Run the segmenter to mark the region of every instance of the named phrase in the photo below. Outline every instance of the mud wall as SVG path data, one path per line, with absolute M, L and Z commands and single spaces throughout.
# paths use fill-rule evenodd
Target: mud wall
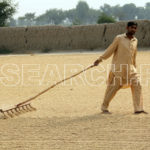
M 88 49 L 90 50 L 100 48 L 106 48 L 112 41 L 114 37 L 118 34 L 120 34 L 126 32 L 126 26 L 127 22 L 123 21 L 125 22 L 120 22 L 108 24 L 93 25 L 83 26 L 61 27 L 63 26 L 47 26 L 25 27 L 11 27 L 7 28 L 7 27 L 0 28 L 0 49 L 3 48 L 10 49 L 14 51 L 16 53 L 22 53 L 32 51 L 41 51 L 48 50 L 46 51 L 53 50 L 65 50 Z M 139 42 L 138 46 L 141 47 L 150 47 L 150 21 L 146 20 L 138 20 L 138 30 L 136 34 L 136 38 L 137 37 Z

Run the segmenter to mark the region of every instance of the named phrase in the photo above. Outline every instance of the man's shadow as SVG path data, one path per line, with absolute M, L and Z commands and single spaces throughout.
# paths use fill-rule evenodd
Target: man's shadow
M 104 120 L 112 120 L 116 118 L 117 119 L 118 117 L 118 119 L 123 117 L 123 114 L 121 114 L 117 115 L 117 118 L 115 114 L 115 116 L 112 116 L 112 114 L 105 114 L 101 113 L 97 113 L 95 114 L 89 115 L 78 117 L 57 117 L 49 118 L 48 125 L 53 127 L 54 125 L 54 127 L 59 126 L 64 126 L 72 124 L 88 123 L 96 121 L 94 122 L 104 122 Z

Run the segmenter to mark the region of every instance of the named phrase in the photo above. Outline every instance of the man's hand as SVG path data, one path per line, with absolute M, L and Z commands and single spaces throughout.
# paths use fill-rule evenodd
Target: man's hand
M 98 59 L 94 62 L 94 66 L 98 66 L 101 61 L 102 63 L 102 59 Z

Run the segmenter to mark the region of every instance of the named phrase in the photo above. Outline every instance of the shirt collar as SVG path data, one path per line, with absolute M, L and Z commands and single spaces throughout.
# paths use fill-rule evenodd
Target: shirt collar
M 132 41 L 136 40 L 135 36 L 133 36 L 132 40 L 131 38 Z M 127 38 L 128 38 L 126 34 L 127 33 L 124 33 L 124 37 Z

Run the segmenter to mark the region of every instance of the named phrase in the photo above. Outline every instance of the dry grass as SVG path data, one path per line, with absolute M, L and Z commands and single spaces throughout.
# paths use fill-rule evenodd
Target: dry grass
M 96 86 L 91 86 L 87 83 L 83 84 L 81 78 L 83 78 L 84 74 L 75 78 L 72 85 L 70 85 L 70 81 L 66 82 L 66 85 L 62 85 L 58 86 L 32 102 L 32 105 L 36 107 L 37 111 L 20 116 L 20 117 L 8 120 L 0 120 L 0 150 L 10 149 L 13 150 L 57 150 L 55 149 L 64 150 L 106 150 L 104 149 L 125 150 L 148 150 L 150 146 L 150 138 L 149 134 L 150 126 L 150 115 L 133 115 L 132 97 L 131 94 L 130 89 L 124 89 L 119 91 L 111 103 L 110 110 L 114 113 L 111 115 L 100 114 L 100 105 L 103 99 L 106 84 L 98 85 L 103 80 L 92 81 L 90 74 L 94 69 L 87 71 L 86 76 L 89 84 L 93 84 Z M 77 68 L 77 64 L 83 65 L 85 67 L 91 64 L 100 54 L 72 54 L 70 55 L 36 55 L 28 56 L 30 55 L 16 56 L 0 56 L 1 70 L 0 75 L 1 79 L 0 90 L 1 88 L 0 101 L 0 106 L 4 108 L 10 107 L 10 106 L 26 99 L 44 89 L 50 85 L 59 80 L 57 73 L 54 75 L 48 76 L 52 67 L 46 68 L 49 73 L 45 71 L 47 64 L 57 64 L 60 77 L 63 78 L 64 64 L 75 64 L 74 68 L 80 70 L 83 68 Z M 149 103 L 150 96 L 149 87 L 143 86 L 144 102 L 144 107 L 150 114 L 150 101 Z M 137 60 L 138 62 L 138 67 L 141 64 L 149 64 L 150 52 L 139 52 Z M 17 83 L 18 76 L 21 77 L 22 64 L 30 64 L 30 66 L 24 65 L 24 70 L 23 77 L 24 85 L 19 80 L 17 85 L 13 87 L 9 87 L 8 85 Z M 101 66 L 95 68 L 94 77 L 94 79 L 98 79 L 99 75 L 106 77 L 106 72 L 100 73 L 102 70 Z M 28 72 L 29 69 L 39 69 L 40 75 L 36 78 L 39 74 Z M 67 76 L 73 74 L 70 70 L 74 66 L 68 66 L 66 70 Z M 14 80 L 13 81 L 9 81 L 2 77 L 7 75 L 8 77 L 12 76 Z M 110 59 L 104 62 L 103 63 L 105 69 L 108 62 L 110 64 Z M 44 72 L 46 72 L 41 87 L 38 83 L 44 77 Z M 16 66 L 11 67 L 5 64 L 15 64 L 19 67 L 17 69 Z M 14 70 L 9 72 L 7 72 L 8 68 Z M 32 76 L 35 76 L 30 80 L 28 78 Z M 76 84 L 75 79 L 79 82 Z M 144 72 L 144 76 L 146 79 L 146 75 Z M 4 82 L 7 86 L 3 86 Z M 37 67 L 39 63 L 40 68 Z

